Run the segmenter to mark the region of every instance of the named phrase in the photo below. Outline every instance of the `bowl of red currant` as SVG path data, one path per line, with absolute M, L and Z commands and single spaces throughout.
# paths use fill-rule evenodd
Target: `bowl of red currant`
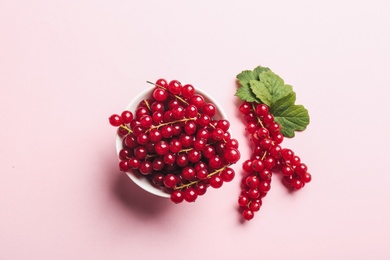
M 119 161 L 119 170 L 126 173 L 133 182 L 146 191 L 158 196 L 171 199 L 173 203 L 193 202 L 200 196 L 204 195 L 208 188 L 219 188 L 225 183 L 233 180 L 235 173 L 232 167 L 240 158 L 239 146 L 238 141 L 231 136 L 230 125 L 226 115 L 218 102 L 205 92 L 189 84 L 183 84 L 176 80 L 159 79 L 155 82 L 147 82 L 154 85 L 135 96 L 122 113 L 110 115 L 109 121 L 112 126 L 117 127 L 116 142 L 116 148 Z

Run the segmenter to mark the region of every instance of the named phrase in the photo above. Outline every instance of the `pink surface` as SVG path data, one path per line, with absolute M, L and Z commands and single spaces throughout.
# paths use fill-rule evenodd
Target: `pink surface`
M 199 1 L 192 3 L 180 1 L 7 1 L 0 2 L 0 116 L 2 124 L 0 131 L 0 259 L 329 259 L 389 259 L 390 221 L 389 199 L 390 195 L 388 162 L 390 139 L 389 103 L 390 34 L 388 29 L 390 4 L 386 1 L 303 1 Z M 311 123 L 306 131 L 285 142 L 307 163 L 314 181 L 297 193 L 289 194 L 276 177 L 261 210 L 251 222 L 241 223 L 236 207 L 240 177 L 218 190 L 210 190 L 195 203 L 175 205 L 169 201 L 145 193 L 118 171 L 115 147 L 115 131 L 107 122 L 108 115 L 121 111 L 135 94 L 148 87 L 145 81 L 163 77 L 193 84 L 206 91 L 223 106 L 232 124 L 232 133 L 241 143 L 242 160 L 234 167 L 239 173 L 240 165 L 250 154 L 241 118 L 237 112 L 235 77 L 241 70 L 252 69 L 258 65 L 268 66 L 292 85 L 297 93 L 297 101 L 309 108 Z

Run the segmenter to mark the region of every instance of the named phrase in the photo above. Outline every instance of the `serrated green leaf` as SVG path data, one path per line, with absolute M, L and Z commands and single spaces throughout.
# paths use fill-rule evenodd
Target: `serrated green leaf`
M 274 108 L 272 113 L 273 113 L 275 121 L 279 123 L 281 127 L 281 133 L 286 137 L 290 138 L 295 136 L 295 131 L 301 131 L 305 130 L 310 121 L 308 111 L 304 106 L 300 105 L 291 105 L 287 108 L 285 110 L 282 106 L 278 108 Z
M 272 101 L 272 96 L 268 89 L 262 82 L 255 80 L 251 80 L 249 83 L 251 89 L 256 98 L 260 100 L 260 101 L 268 106 L 270 106 Z
M 235 96 L 236 96 L 242 100 L 245 101 L 249 102 L 253 102 L 260 103 L 260 101 L 256 98 L 255 94 L 251 91 L 249 83 L 248 83 L 244 85 L 243 85 L 236 90 Z
M 257 66 L 259 67 L 256 67 L 253 71 L 253 72 L 256 76 L 256 79 L 258 80 L 260 79 L 260 75 L 262 72 L 266 72 L 271 70 L 267 67 Z
M 256 75 L 253 71 L 249 70 L 244 70 L 246 71 L 243 71 L 235 77 L 238 79 L 238 80 L 241 86 L 243 86 L 250 83 L 248 82 L 251 80 L 258 80 L 258 75 Z
M 264 85 L 264 86 L 268 88 L 269 92 L 272 97 L 271 101 L 269 106 L 271 106 L 278 100 L 288 95 L 292 92 L 293 92 L 292 86 L 288 85 L 285 85 L 283 79 L 282 79 L 277 75 L 271 71 L 265 71 L 260 74 L 260 80 Z
M 258 66 L 253 71 L 249 70 L 245 70 L 243 71 L 239 74 L 236 77 L 241 85 L 244 85 L 249 83 L 249 81 L 254 80 L 259 80 L 260 73 L 267 71 L 271 70 L 270 69 L 266 67 Z
M 291 106 L 293 106 L 296 100 L 296 93 L 293 91 L 292 91 L 285 96 L 275 101 L 271 107 L 269 108 L 271 113 L 274 114 L 275 112 L 278 113 L 278 111 L 283 111 L 287 109 Z

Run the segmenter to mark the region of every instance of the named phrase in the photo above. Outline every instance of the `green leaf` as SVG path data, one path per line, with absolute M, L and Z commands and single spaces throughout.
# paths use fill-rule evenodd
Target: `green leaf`
M 272 101 L 272 96 L 269 90 L 262 82 L 255 80 L 251 80 L 249 83 L 251 89 L 256 98 L 260 100 L 260 101 L 268 106 L 270 106 Z
M 259 80 L 260 73 L 271 70 L 269 68 L 258 66 L 253 71 L 249 70 L 242 71 L 241 73 L 236 76 L 241 86 L 248 84 L 252 80 Z
M 271 71 L 268 67 L 265 67 L 260 66 L 256 67 L 253 71 L 253 73 L 258 77 L 255 79 L 259 80 L 260 79 L 260 75 L 262 72 Z
M 270 112 L 273 114 L 278 111 L 283 111 L 287 109 L 291 106 L 293 106 L 296 100 L 296 93 L 293 91 L 292 91 L 285 96 L 275 101 L 271 107 L 270 108 Z
M 239 88 L 237 90 L 235 94 L 235 96 L 236 96 L 242 100 L 245 101 L 249 102 L 253 102 L 260 103 L 260 101 L 256 98 L 255 94 L 251 91 L 249 83 L 248 83 L 244 85 L 243 85 Z
M 243 86 L 247 84 L 252 80 L 259 80 L 258 75 L 257 75 L 252 71 L 248 70 L 244 70 L 246 71 L 243 71 L 235 77 L 238 79 L 238 80 L 241 86 Z
M 282 79 L 277 75 L 271 71 L 265 71 L 260 74 L 260 80 L 268 90 L 271 96 L 272 97 L 270 101 L 269 106 L 272 107 L 275 102 L 280 99 L 288 95 L 293 92 L 292 86 L 288 85 L 285 85 L 283 79 Z
M 271 112 L 273 115 L 276 122 L 280 124 L 281 128 L 281 133 L 286 137 L 290 138 L 295 136 L 295 131 L 301 131 L 305 130 L 310 121 L 308 111 L 304 106 L 300 105 L 291 105 L 286 108 L 286 106 L 273 107 Z

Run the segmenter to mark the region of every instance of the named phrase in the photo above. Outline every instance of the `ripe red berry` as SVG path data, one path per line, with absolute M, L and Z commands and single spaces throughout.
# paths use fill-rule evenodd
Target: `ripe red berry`
M 121 115 L 121 120 L 122 118 L 123 123 L 128 124 L 133 120 L 133 115 L 131 111 L 126 111 L 128 110 L 124 111 L 123 111 Z
M 116 114 L 114 114 L 109 117 L 109 122 L 112 126 L 116 127 L 120 126 L 123 122 L 122 118 L 118 115 Z

